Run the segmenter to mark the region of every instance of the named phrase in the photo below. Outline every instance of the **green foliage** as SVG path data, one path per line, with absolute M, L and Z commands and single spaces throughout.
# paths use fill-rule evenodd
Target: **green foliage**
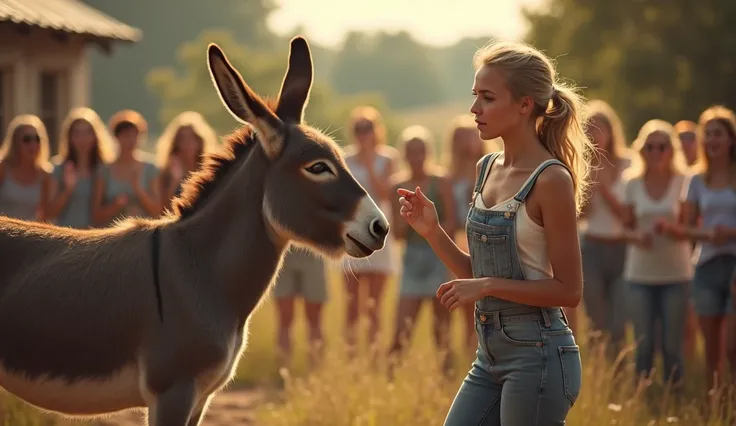
M 116 43 L 111 56 L 94 49 L 90 51 L 92 107 L 104 118 L 123 108 L 135 109 L 152 121 L 151 131 L 158 134 L 159 129 L 154 116 L 160 107 L 157 97 L 147 89 L 144 83 L 147 74 L 152 67 L 175 66 L 177 59 L 174 54 L 182 41 L 194 39 L 204 29 L 213 28 L 231 32 L 236 40 L 265 49 L 278 45 L 278 38 L 270 32 L 266 24 L 268 16 L 275 8 L 273 0 L 210 0 L 205 4 L 199 0 L 130 0 L 120 1 L 98 0 L 83 0 L 93 7 L 125 23 L 139 28 L 143 33 L 142 41 L 132 45 Z
M 240 43 L 228 31 L 214 30 L 201 33 L 197 39 L 183 44 L 178 51 L 178 61 L 183 72 L 179 73 L 172 67 L 163 67 L 152 69 L 147 76 L 147 85 L 160 98 L 162 106 L 158 118 L 163 127 L 180 112 L 191 110 L 200 111 L 220 135 L 237 128 L 237 123 L 222 104 L 211 81 L 206 62 L 206 49 L 209 42 L 217 43 L 225 52 L 232 63 L 241 73 L 245 81 L 259 94 L 277 96 L 287 66 L 288 44 L 278 50 L 259 50 Z M 392 116 L 381 95 L 368 92 L 360 93 L 350 96 L 339 96 L 316 78 L 305 116 L 307 122 L 327 132 L 340 141 L 347 141 L 344 131 L 351 108 L 361 104 L 370 104 L 379 109 L 385 117 L 390 136 L 393 140 L 400 130 L 400 124 Z M 315 69 L 315 74 L 319 74 L 319 69 Z
M 331 75 L 331 79 L 336 89 L 341 93 L 352 94 L 368 90 L 377 90 L 384 93 L 389 104 L 394 108 L 404 108 L 440 102 L 445 99 L 439 74 L 429 55 L 429 49 L 412 39 L 406 31 L 393 34 L 383 32 L 373 36 L 362 33 L 353 32 L 348 34 L 341 51 L 337 54 Z
M 695 2 L 684 0 L 659 1 L 653 0 L 625 0 L 613 2 L 602 0 L 549 0 L 547 10 L 526 11 L 525 15 L 532 27 L 526 40 L 558 60 L 559 73 L 585 88 L 587 98 L 603 98 L 615 107 L 627 126 L 627 135 L 631 138 L 646 120 L 660 118 L 674 122 L 683 119 L 697 120 L 699 114 L 710 105 L 720 103 L 736 108 L 736 57 L 732 54 L 736 49 L 736 3 L 731 0 L 706 0 Z
M 450 46 L 438 47 L 425 46 L 427 53 L 439 74 L 445 102 L 455 103 L 459 101 L 472 102 L 471 91 L 475 72 L 472 62 L 473 57 L 477 50 L 493 39 L 492 37 L 472 37 L 462 39 Z
M 203 30 L 225 33 L 235 44 L 242 43 L 250 48 L 246 54 L 267 58 L 279 52 L 285 56 L 289 37 L 303 32 L 297 27 L 290 34 L 278 35 L 271 32 L 266 24 L 270 14 L 278 6 L 274 0 L 213 0 L 203 7 L 193 0 L 129 0 L 125 2 L 112 2 L 104 0 L 83 0 L 100 10 L 143 31 L 143 40 L 133 45 L 116 45 L 111 56 L 95 50 L 90 51 L 92 107 L 104 118 L 123 108 L 133 108 L 151 120 L 151 134 L 161 133 L 160 120 L 155 120 L 154 115 L 169 117 L 177 107 L 171 102 L 162 105 L 164 81 L 172 76 L 181 83 L 190 70 L 182 58 L 181 43 L 203 37 Z M 424 45 L 405 32 L 395 33 L 382 32 L 372 36 L 362 33 L 351 33 L 342 47 L 334 49 L 312 43 L 316 82 L 331 87 L 328 109 L 335 110 L 334 104 L 355 103 L 368 94 L 367 100 L 395 109 L 435 106 L 448 102 L 467 99 L 473 76 L 471 63 L 472 53 L 489 38 L 468 38 L 448 47 L 435 47 Z M 342 127 L 345 123 L 319 118 L 318 111 L 309 111 L 315 120 Z M 167 88 L 172 100 L 189 89 Z M 389 118 L 389 134 L 392 141 L 396 138 L 395 123 Z M 283 57 L 278 57 L 277 64 L 283 66 Z M 201 48 L 196 54 L 199 62 L 202 52 Z M 211 90 L 206 96 L 211 98 Z

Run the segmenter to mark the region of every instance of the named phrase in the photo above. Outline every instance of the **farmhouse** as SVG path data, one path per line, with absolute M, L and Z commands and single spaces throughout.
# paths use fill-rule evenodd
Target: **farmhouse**
M 46 125 L 52 145 L 52 153 L 56 153 L 56 143 L 60 124 L 68 110 L 73 107 L 89 105 L 90 93 L 90 71 L 86 53 L 89 45 L 96 45 L 109 54 L 114 43 L 134 43 L 141 39 L 141 31 L 102 13 L 79 0 L 0 0 L 0 136 L 0 141 L 4 137 L 7 124 L 17 114 L 29 113 L 38 115 Z

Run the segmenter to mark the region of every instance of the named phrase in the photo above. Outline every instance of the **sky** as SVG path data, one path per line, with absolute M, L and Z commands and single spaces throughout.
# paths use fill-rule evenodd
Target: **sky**
M 269 17 L 269 27 L 278 34 L 287 34 L 300 24 L 304 29 L 307 39 L 316 43 L 332 47 L 339 45 L 348 31 L 407 30 L 417 39 L 425 43 L 439 46 L 452 44 L 463 37 L 484 36 L 492 35 L 500 38 L 517 39 L 523 36 L 526 28 L 521 13 L 522 4 L 538 8 L 545 0 L 358 0 L 274 0 L 280 8 Z

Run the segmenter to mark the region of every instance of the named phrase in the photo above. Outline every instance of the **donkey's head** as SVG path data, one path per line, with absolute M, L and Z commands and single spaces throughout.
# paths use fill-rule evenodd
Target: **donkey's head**
M 208 50 L 208 63 L 211 77 L 223 103 L 238 121 L 252 125 L 256 131 L 256 137 L 269 161 L 264 190 L 263 212 L 267 222 L 279 238 L 310 246 L 332 257 L 338 257 L 345 253 L 354 257 L 364 257 L 383 247 L 389 228 L 387 219 L 371 198 L 348 170 L 338 145 L 322 132 L 303 123 L 303 114 L 309 97 L 313 79 L 312 57 L 306 39 L 297 36 L 291 42 L 288 66 L 275 107 L 270 107 L 248 86 L 217 45 L 210 44 Z

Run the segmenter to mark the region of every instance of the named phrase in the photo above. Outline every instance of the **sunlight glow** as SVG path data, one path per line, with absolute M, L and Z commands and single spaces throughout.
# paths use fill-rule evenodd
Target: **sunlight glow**
M 332 47 L 339 45 L 348 31 L 374 32 L 382 30 L 391 31 L 406 30 L 419 40 L 425 43 L 439 46 L 451 44 L 464 37 L 493 36 L 509 39 L 520 39 L 526 30 L 526 24 L 521 14 L 522 6 L 539 7 L 545 0 L 456 0 L 437 2 L 425 0 L 381 0 L 359 1 L 331 0 L 276 0 L 279 9 L 270 16 L 268 26 L 278 34 L 286 34 L 301 26 L 306 36 L 320 44 Z

